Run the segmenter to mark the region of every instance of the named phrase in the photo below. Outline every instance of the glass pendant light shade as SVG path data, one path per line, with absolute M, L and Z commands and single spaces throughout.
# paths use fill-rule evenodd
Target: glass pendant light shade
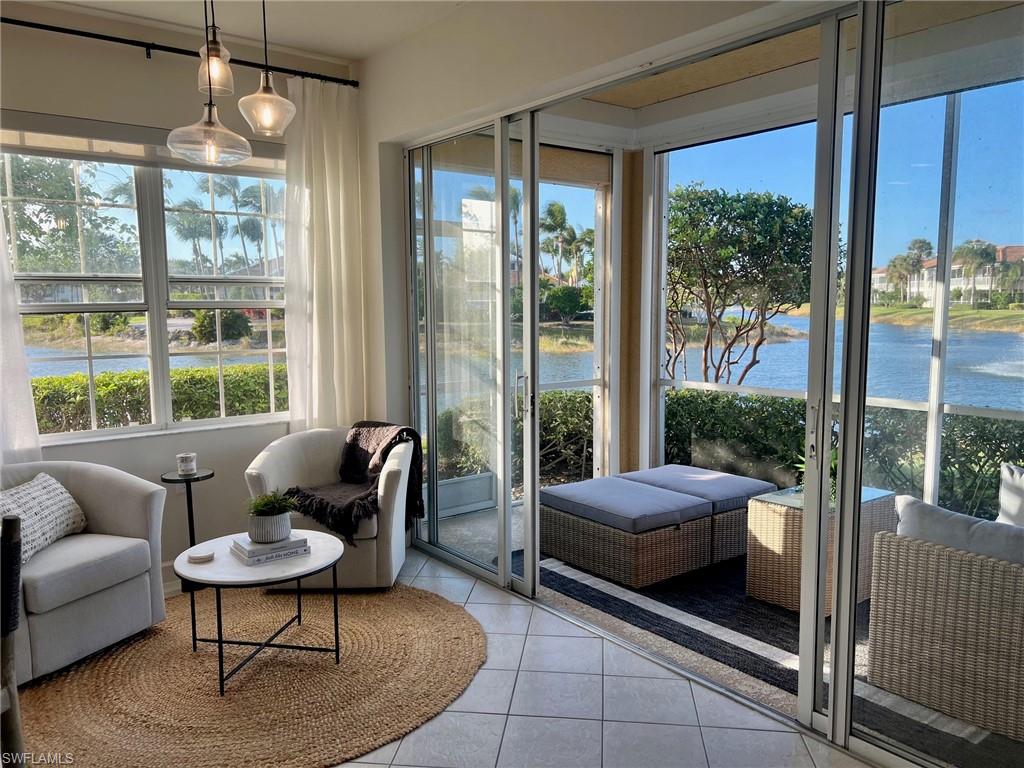
M 272 137 L 282 137 L 295 114 L 297 109 L 288 99 L 279 95 L 274 88 L 271 71 L 263 71 L 261 75 L 260 85 L 256 92 L 240 99 L 238 105 L 240 112 L 257 135 Z
M 199 50 L 201 61 L 198 76 L 198 87 L 200 92 L 217 96 L 230 95 L 234 92 L 233 74 L 229 65 L 230 53 L 217 37 L 217 27 L 210 27 L 210 42 Z
M 190 162 L 205 165 L 226 167 L 235 165 L 249 159 L 251 155 L 251 148 L 247 140 L 224 126 L 219 120 L 216 105 L 206 104 L 201 120 L 191 125 L 174 129 L 168 136 L 167 146 L 175 154 Z

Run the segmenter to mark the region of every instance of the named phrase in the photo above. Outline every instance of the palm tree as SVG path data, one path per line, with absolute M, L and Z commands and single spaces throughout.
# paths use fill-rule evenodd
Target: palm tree
M 215 195 L 229 198 L 232 204 L 236 222 L 232 229 L 232 234 L 239 237 L 242 249 L 242 257 L 245 274 L 252 274 L 251 266 L 246 245 L 247 233 L 252 233 L 254 229 L 251 225 L 247 226 L 243 225 L 242 211 L 251 212 L 260 212 L 261 205 L 259 183 L 243 187 L 240 178 L 236 176 L 216 175 L 213 178 L 213 187 Z M 252 240 L 257 246 L 263 243 L 262 226 L 260 226 L 259 241 Z
M 573 239 L 570 250 L 574 261 L 573 272 L 573 284 L 578 286 L 584 275 L 584 263 L 588 255 L 592 258 L 594 252 L 595 234 L 593 228 L 589 228 L 583 229 L 574 230 L 575 237 Z
M 522 193 L 519 188 L 512 186 L 509 190 L 508 197 L 509 213 L 509 217 L 512 239 L 511 243 L 513 252 L 512 257 L 521 274 L 523 261 L 522 244 L 522 234 L 520 226 L 520 216 L 522 208 Z
M 932 258 L 934 253 L 934 249 L 932 243 L 928 240 L 924 238 L 915 238 L 908 245 L 907 254 L 908 260 L 909 274 L 908 281 L 915 279 L 920 275 L 923 269 L 925 261 Z M 908 300 L 909 298 L 909 287 L 908 289 Z
M 993 243 L 979 239 L 975 239 L 964 242 L 953 251 L 953 262 L 962 266 L 964 276 L 971 278 L 971 306 L 975 307 L 976 283 L 977 273 L 986 267 L 995 264 L 996 252 L 996 247 Z
M 1002 291 L 1009 294 L 1011 302 L 1016 296 L 1018 287 L 1024 277 L 1024 262 L 1011 262 L 1005 261 L 997 264 L 994 273 L 994 277 L 997 287 Z
M 267 182 L 263 186 L 265 197 L 266 207 L 264 211 L 265 216 L 269 214 L 268 222 L 271 230 L 274 252 L 274 260 L 279 269 L 284 268 L 280 261 L 281 257 L 280 250 L 281 243 L 278 234 L 279 219 L 272 214 L 283 216 L 285 209 L 285 187 L 276 188 Z M 417 194 L 421 195 L 422 191 L 420 184 L 417 188 Z
M 189 244 L 192 252 L 193 265 L 193 274 L 199 275 L 204 274 L 206 269 L 212 267 L 212 260 L 203 252 L 202 242 L 212 240 L 212 235 L 209 214 L 204 211 L 202 205 L 196 199 L 187 199 L 182 201 L 179 207 L 186 210 L 168 212 L 167 219 L 167 224 L 179 239 Z M 218 220 L 218 230 L 220 225 Z
M 912 273 L 911 260 L 907 254 L 899 254 L 891 259 L 887 267 L 887 278 L 889 283 L 898 286 L 900 293 L 900 298 L 904 301 L 909 300 L 909 281 Z M 906 282 L 906 292 L 902 291 Z
M 554 252 L 557 256 L 557 277 L 562 278 L 563 256 L 563 250 L 566 238 L 568 223 L 564 204 L 557 201 L 550 201 L 542 212 L 538 225 L 540 232 L 550 235 L 549 239 L 545 240 L 545 244 L 553 247 Z

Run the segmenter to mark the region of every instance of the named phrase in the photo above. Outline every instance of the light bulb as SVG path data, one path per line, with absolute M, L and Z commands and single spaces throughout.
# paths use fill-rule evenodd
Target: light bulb
M 191 125 L 175 129 L 168 135 L 167 147 L 178 156 L 197 164 L 221 166 L 232 166 L 251 158 L 251 148 L 247 140 L 224 126 L 219 120 L 216 105 L 209 104 L 204 107 L 203 116 L 199 121 Z
M 297 109 L 289 100 L 279 95 L 275 90 L 270 71 L 264 71 L 261 75 L 260 85 L 256 92 L 240 99 L 238 103 L 239 110 L 254 132 L 259 135 L 273 137 L 282 137 L 294 116 Z
M 230 53 L 227 48 L 217 37 L 218 27 L 210 26 L 209 31 L 209 45 L 204 45 L 199 51 L 201 62 L 198 75 L 198 86 L 201 93 L 210 94 L 212 89 L 212 95 L 229 95 L 234 93 L 233 75 L 229 65 Z

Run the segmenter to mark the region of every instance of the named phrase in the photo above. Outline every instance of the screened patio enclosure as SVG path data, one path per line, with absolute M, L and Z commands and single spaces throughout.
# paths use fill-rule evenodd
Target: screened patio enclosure
M 897 535 L 897 496 L 908 496 L 984 522 L 999 515 L 1000 465 L 1024 463 L 1024 10 L 1020 3 L 913 3 L 849 6 L 533 112 L 505 117 L 449 140 L 409 148 L 412 307 L 417 326 L 415 409 L 426 441 L 430 515 L 417 532 L 418 545 L 497 582 L 532 595 L 792 717 L 871 758 L 958 765 L 1011 765 L 1024 758 L 1012 697 L 1024 660 L 1005 620 L 1022 613 L 1024 568 L 979 576 L 956 617 L 936 607 L 904 625 L 887 567 L 898 560 L 910 589 L 957 572 L 886 549 L 907 538 Z M 744 552 L 636 589 L 594 571 L 586 558 L 553 557 L 541 545 L 543 490 L 670 463 L 772 482 L 782 493 L 746 498 Z M 961 680 L 957 694 L 903 689 L 887 669 L 908 666 L 907 653 L 928 680 Z M 972 654 L 949 656 L 932 637 L 952 621 Z

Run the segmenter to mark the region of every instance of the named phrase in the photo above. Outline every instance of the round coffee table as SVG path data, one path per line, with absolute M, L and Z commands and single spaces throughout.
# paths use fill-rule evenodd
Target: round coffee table
M 181 553 L 174 561 L 174 572 L 187 585 L 203 585 L 212 588 L 215 593 L 217 638 L 195 638 L 195 608 L 193 603 L 192 610 L 193 646 L 197 643 L 215 643 L 218 647 L 219 677 L 220 695 L 224 694 L 225 682 L 268 647 L 319 652 L 333 652 L 336 664 L 340 662 L 340 648 L 337 581 L 337 565 L 344 552 L 344 544 L 339 538 L 327 533 L 311 530 L 294 530 L 307 538 L 310 549 L 309 554 L 252 566 L 243 564 L 230 550 L 233 539 L 241 534 L 232 534 L 203 542 Z M 296 614 L 264 641 L 224 639 L 222 624 L 222 589 L 266 587 L 292 581 L 296 582 Z M 291 624 L 302 624 L 302 602 L 301 579 L 327 570 L 332 569 L 333 592 L 334 647 L 298 645 L 274 642 Z M 225 674 L 223 651 L 225 645 L 237 645 L 254 647 L 254 651 Z M 189 553 L 214 551 L 214 560 L 204 563 L 191 563 L 188 559 Z

